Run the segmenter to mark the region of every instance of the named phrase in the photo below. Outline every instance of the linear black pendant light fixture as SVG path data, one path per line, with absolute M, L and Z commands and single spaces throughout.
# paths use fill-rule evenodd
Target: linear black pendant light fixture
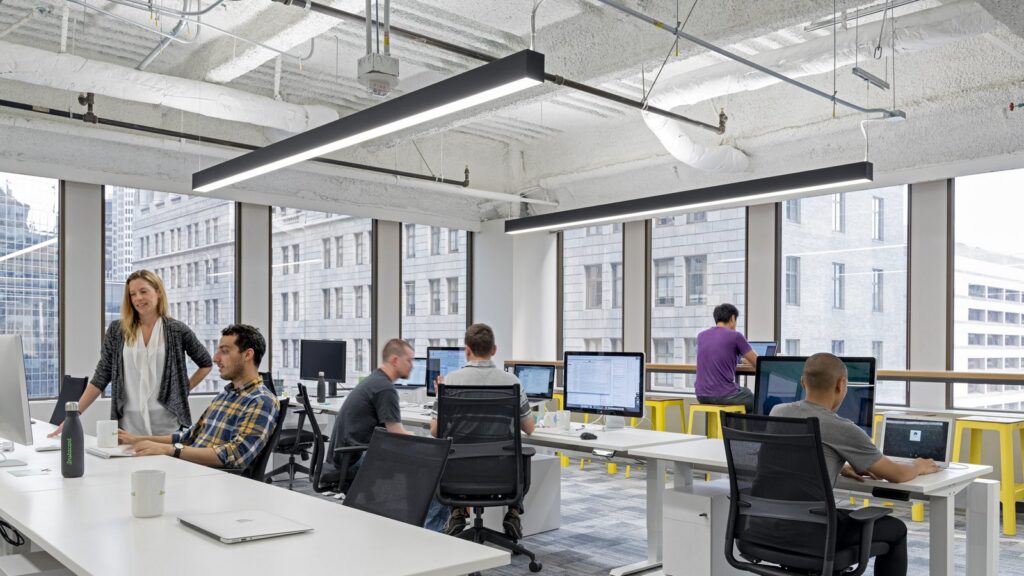
M 571 228 L 610 222 L 622 222 L 687 210 L 702 210 L 724 205 L 767 199 L 798 193 L 869 182 L 873 181 L 873 163 L 861 162 L 698 189 L 636 199 L 509 220 L 505 221 L 505 232 L 511 234 Z
M 544 83 L 544 55 L 530 50 L 525 50 L 355 113 L 340 119 L 203 170 L 193 174 L 192 189 L 197 192 L 208 192 L 343 148 L 351 146 L 502 97 Z

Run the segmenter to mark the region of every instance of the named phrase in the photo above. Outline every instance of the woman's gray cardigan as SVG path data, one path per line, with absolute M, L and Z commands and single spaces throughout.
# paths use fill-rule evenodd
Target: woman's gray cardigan
M 166 351 L 166 359 L 157 400 L 175 416 L 179 424 L 184 427 L 191 426 L 192 422 L 188 401 L 189 377 L 186 367 L 186 354 L 200 369 L 213 366 L 208 352 L 187 325 L 166 316 L 163 320 L 164 340 Z M 109 326 L 104 337 L 103 348 L 91 384 L 102 390 L 112 383 L 111 419 L 120 420 L 126 403 L 126 396 L 124 380 L 123 351 L 125 342 L 120 320 L 115 320 Z

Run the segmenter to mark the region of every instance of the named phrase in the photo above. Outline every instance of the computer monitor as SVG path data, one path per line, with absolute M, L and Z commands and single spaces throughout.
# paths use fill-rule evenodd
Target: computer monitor
M 514 374 L 520 382 L 524 391 L 529 399 L 538 400 L 545 400 L 553 398 L 555 375 L 555 367 L 550 365 L 524 364 L 516 364 L 514 367 Z
M 4 377 L 0 378 L 0 439 L 10 440 L 17 444 L 28 446 L 33 444 L 33 440 L 28 398 L 24 356 L 21 337 L 17 335 L 0 335 L 0 367 L 7 371 Z M 0 467 L 25 465 L 23 461 L 7 460 L 0 463 Z
M 776 404 L 793 402 L 804 398 L 804 389 L 799 383 L 807 357 L 767 357 L 759 359 L 756 370 L 755 385 L 755 414 L 768 415 Z M 872 431 L 875 388 L 875 359 L 867 357 L 841 357 L 848 370 L 848 383 L 847 394 L 837 413 L 857 424 L 870 436 Z
M 418 357 L 413 359 L 413 364 L 412 369 L 408 378 L 395 380 L 394 385 L 397 387 L 423 387 L 426 383 L 426 371 L 427 359 L 424 357 Z
M 776 355 L 778 345 L 776 342 L 762 341 L 750 341 L 749 343 L 752 349 L 758 357 L 771 357 Z
M 300 379 L 316 381 L 320 372 L 324 373 L 325 381 L 333 383 L 345 382 L 346 372 L 346 343 L 342 340 L 312 340 L 302 339 L 300 343 Z
M 444 376 L 453 371 L 461 368 L 465 365 L 466 359 L 465 347 L 428 347 L 427 353 L 426 382 L 427 395 L 432 397 L 436 395 L 436 391 L 435 382 L 438 375 Z
M 577 412 L 635 417 L 642 417 L 644 409 L 643 399 L 644 383 L 644 355 L 640 353 L 612 352 L 564 352 L 565 410 Z

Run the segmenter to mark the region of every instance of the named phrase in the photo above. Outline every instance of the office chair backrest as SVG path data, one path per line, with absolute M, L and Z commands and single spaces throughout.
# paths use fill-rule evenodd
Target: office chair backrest
M 271 372 L 258 372 L 261 377 L 264 385 L 270 390 L 272 394 L 277 395 L 277 391 L 273 381 Z
M 449 462 L 441 484 L 441 493 L 453 496 L 478 496 L 487 495 L 495 498 L 517 501 L 524 491 L 522 453 L 520 426 L 520 386 L 448 386 L 440 384 L 438 388 L 438 437 L 451 438 L 455 447 L 455 455 Z M 489 445 L 475 451 L 479 456 L 465 457 L 467 451 L 457 448 L 461 445 Z
M 797 531 L 801 534 L 815 534 L 786 544 L 788 551 L 823 558 L 824 573 L 830 574 L 835 551 L 836 523 L 834 496 L 823 453 L 818 418 L 799 419 L 724 413 L 723 433 L 729 470 L 731 498 L 726 550 L 731 563 L 734 539 L 741 552 L 746 553 L 745 545 L 778 547 L 779 535 Z
M 321 465 L 323 460 L 324 442 L 322 432 L 312 409 L 306 386 L 300 383 L 298 386 L 300 403 L 307 418 L 314 436 L 314 440 L 311 457 L 311 469 Z M 313 478 L 314 474 L 309 476 Z
M 64 375 L 58 398 L 49 422 L 54 425 L 58 425 L 62 424 L 66 416 L 65 409 L 66 402 L 73 401 L 78 402 L 88 385 L 88 377 L 76 377 Z
M 451 446 L 451 440 L 392 433 L 378 427 L 373 433 L 358 473 L 347 492 L 343 505 L 417 526 L 422 526 L 445 466 Z
M 279 413 L 276 420 L 275 426 L 266 444 L 258 456 L 241 474 L 244 477 L 263 482 L 266 476 L 267 466 L 277 446 L 284 422 L 288 414 L 289 398 L 279 400 Z

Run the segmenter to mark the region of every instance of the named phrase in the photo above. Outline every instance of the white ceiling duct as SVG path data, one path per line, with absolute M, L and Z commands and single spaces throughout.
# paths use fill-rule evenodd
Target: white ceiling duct
M 145 72 L 121 66 L 87 59 L 69 54 L 60 54 L 16 44 L 0 41 L 0 78 L 75 92 L 91 92 L 119 99 L 168 107 L 206 116 L 278 129 L 294 133 L 303 132 L 337 119 L 339 114 L 329 107 L 291 104 L 239 90 L 200 81 Z
M 644 111 L 642 115 L 647 126 L 657 137 L 666 150 L 679 161 L 699 169 L 710 172 L 734 173 L 746 171 L 749 161 L 745 153 L 731 146 L 705 146 L 694 142 L 686 132 L 685 125 L 676 120 Z

